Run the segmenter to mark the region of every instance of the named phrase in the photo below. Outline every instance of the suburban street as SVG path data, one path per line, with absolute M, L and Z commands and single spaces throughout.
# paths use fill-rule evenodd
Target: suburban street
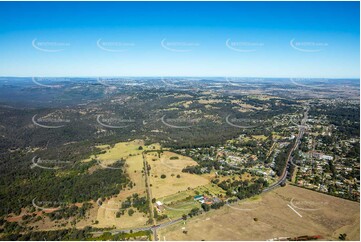
M 293 153 L 297 148 L 300 143 L 300 141 L 304 134 L 305 130 L 307 126 L 305 125 L 308 118 L 308 115 L 309 107 L 307 107 L 304 112 L 304 115 L 299 126 L 299 132 L 296 138 L 294 145 L 288 155 L 286 165 L 284 169 L 283 173 L 279 180 L 275 183 L 263 190 L 263 192 L 267 192 L 275 188 L 285 182 L 288 174 L 287 168 L 288 169 L 289 167 L 293 157 L 292 156 Z
M 288 174 L 287 170 L 292 160 L 292 154 L 297 148 L 300 143 L 300 141 L 304 134 L 306 127 L 306 122 L 308 118 L 308 114 L 309 108 L 307 107 L 304 112 L 304 115 L 299 126 L 299 132 L 296 138 L 294 145 L 288 155 L 287 161 L 282 175 L 279 180 L 262 191 L 264 193 L 272 190 L 280 185 L 285 182 Z M 178 223 L 184 219 L 180 218 L 156 225 L 154 215 L 152 203 L 150 203 L 150 209 L 151 217 L 153 220 L 153 225 L 151 226 L 137 228 L 127 229 L 116 229 L 109 231 L 113 234 L 120 233 L 125 233 L 143 231 L 151 230 L 153 234 L 153 240 L 158 240 L 157 235 L 157 229 L 166 227 Z M 147 192 L 148 198 L 151 202 L 152 197 L 151 192 L 147 168 L 146 163 L 145 155 L 144 151 L 142 155 L 143 158 L 145 179 L 147 186 Z M 104 232 L 95 232 L 92 234 L 101 234 Z

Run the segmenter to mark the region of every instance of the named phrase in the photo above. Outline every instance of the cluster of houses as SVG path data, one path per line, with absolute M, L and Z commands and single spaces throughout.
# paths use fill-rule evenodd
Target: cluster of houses
M 198 195 L 194 196 L 194 201 L 197 201 L 202 204 L 206 204 L 210 205 L 214 203 L 218 203 L 222 201 L 222 200 L 216 197 L 211 197 L 203 195 Z M 164 211 L 165 207 L 165 205 L 160 201 L 156 201 L 154 205 L 158 212 L 160 212 Z
M 209 197 L 202 195 L 196 195 L 195 197 L 194 195 L 194 200 L 200 202 L 202 204 L 204 203 L 210 205 L 214 203 L 221 202 L 221 200 L 219 198 L 215 197 Z
M 318 152 L 310 152 L 313 157 L 317 159 L 329 160 L 333 160 L 333 156 L 322 154 L 324 153 Z

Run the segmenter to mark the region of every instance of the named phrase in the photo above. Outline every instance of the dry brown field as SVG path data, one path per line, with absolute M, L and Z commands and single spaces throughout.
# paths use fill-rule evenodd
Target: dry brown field
M 234 204 L 230 207 L 226 206 L 218 210 L 211 210 L 211 212 L 203 214 L 187 220 L 185 224 L 179 223 L 159 230 L 160 240 L 267 240 L 279 237 L 294 237 L 306 235 L 320 235 L 322 240 L 338 240 L 339 233 L 347 233 L 347 240 L 360 240 L 360 222 L 359 218 L 360 210 L 360 205 L 359 203 L 346 200 L 297 187 L 288 185 L 285 187 L 276 189 L 270 192 L 261 195 L 259 199 L 249 200 L 238 204 Z M 187 230 L 187 234 L 183 233 L 183 230 Z M 290 209 L 289 204 L 294 210 Z
M 194 188 L 199 186 L 208 184 L 209 180 L 201 176 L 193 174 L 186 173 L 182 173 L 182 169 L 189 165 L 196 165 L 197 163 L 193 160 L 191 158 L 167 151 L 165 151 L 159 158 L 156 152 L 148 153 L 146 157 L 147 161 L 151 167 L 150 174 L 150 184 L 152 185 L 151 190 L 153 198 L 160 198 L 177 193 L 181 191 L 185 191 L 189 188 Z M 162 174 L 166 175 L 166 178 L 162 179 L 161 176 Z M 178 157 L 179 159 L 172 160 L 171 157 Z M 177 178 L 177 175 L 180 175 L 180 178 Z

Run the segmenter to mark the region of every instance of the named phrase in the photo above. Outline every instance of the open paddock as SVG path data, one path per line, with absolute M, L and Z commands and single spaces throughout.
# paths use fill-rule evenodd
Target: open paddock
M 187 220 L 186 224 L 180 223 L 159 230 L 158 233 L 161 239 L 170 240 L 266 240 L 279 237 L 294 237 L 306 235 L 320 235 L 322 240 L 338 240 L 339 233 L 347 233 L 347 240 L 354 240 L 359 241 L 359 235 L 360 221 L 359 219 L 360 207 L 359 203 L 346 200 L 293 186 L 288 186 L 278 188 L 270 192 L 263 194 L 257 199 L 249 199 L 239 204 L 232 204 L 231 207 L 225 206 L 218 210 L 213 210 Z M 187 233 L 183 233 L 185 229 Z

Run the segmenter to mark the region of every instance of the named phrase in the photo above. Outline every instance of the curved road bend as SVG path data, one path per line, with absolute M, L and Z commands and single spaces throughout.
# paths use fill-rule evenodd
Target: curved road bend
M 297 136 L 296 141 L 294 145 L 289 153 L 285 167 L 282 175 L 278 181 L 270 186 L 264 189 L 262 192 L 267 192 L 275 188 L 285 181 L 287 177 L 288 172 L 287 169 L 292 159 L 292 154 L 297 148 L 300 143 L 301 138 L 303 137 L 304 133 L 306 127 L 305 124 L 308 118 L 308 115 L 309 107 L 307 107 L 304 112 L 304 116 L 302 120 L 301 121 L 301 125 L 299 125 L 299 132 Z
M 292 159 L 292 154 L 296 148 L 297 148 L 300 143 L 300 140 L 303 136 L 306 127 L 305 124 L 308 117 L 308 115 L 309 107 L 307 107 L 304 113 L 304 116 L 299 127 L 299 132 L 296 141 L 289 154 L 287 160 L 283 173 L 281 177 L 278 181 L 262 191 L 262 192 L 266 192 L 271 190 L 275 188 L 280 185 L 280 184 L 286 180 L 288 172 L 287 171 L 287 167 Z M 117 229 L 109 231 L 113 234 L 124 232 L 124 233 L 128 233 L 131 231 L 135 232 L 151 230 L 153 233 L 154 239 L 157 240 L 157 236 L 156 231 L 157 229 L 167 227 L 167 226 L 175 224 L 183 220 L 183 218 L 179 218 L 174 220 L 166 222 L 161 224 L 138 228 L 128 229 Z M 151 197 L 150 191 L 149 182 L 147 188 L 149 197 Z M 103 230 L 98 232 L 93 232 L 93 234 L 103 234 Z M 143 160 L 144 164 L 146 164 L 144 154 L 143 156 Z M 147 172 L 147 169 L 145 165 L 145 172 Z M 147 177 L 147 173 L 145 173 L 146 179 Z

